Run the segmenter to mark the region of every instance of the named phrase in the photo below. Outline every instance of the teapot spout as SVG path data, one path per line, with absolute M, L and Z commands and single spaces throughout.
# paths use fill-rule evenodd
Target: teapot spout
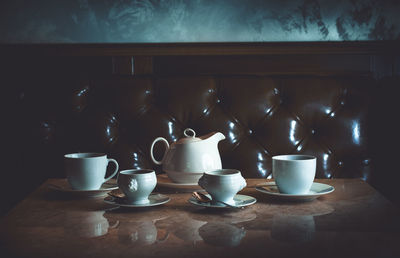
M 223 135 L 221 132 L 213 132 L 209 134 L 202 137 L 200 137 L 204 139 L 202 140 L 210 140 L 216 142 L 214 143 L 218 143 L 220 141 L 225 139 L 224 133 Z
M 215 138 L 218 142 L 225 139 L 226 137 L 221 132 L 217 132 L 211 137 L 215 137 Z

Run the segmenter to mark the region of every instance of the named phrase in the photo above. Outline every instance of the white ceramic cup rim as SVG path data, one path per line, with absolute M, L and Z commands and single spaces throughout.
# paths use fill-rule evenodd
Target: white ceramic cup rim
M 302 162 L 311 160 L 315 160 L 316 158 L 316 157 L 311 155 L 295 154 L 291 154 L 289 155 L 281 155 L 273 156 L 272 159 L 277 161 L 294 162 Z
M 217 169 L 219 170 L 214 170 L 203 173 L 209 176 L 222 177 L 227 177 L 239 174 L 241 174 L 239 170 L 233 169 Z
M 84 153 L 75 153 L 65 154 L 64 157 L 68 159 L 91 159 L 96 158 L 108 156 L 104 153 L 86 152 L 82 152 Z
M 129 170 L 124 170 L 120 171 L 120 174 L 126 175 L 130 176 L 128 175 L 144 175 L 148 174 L 155 173 L 155 171 L 151 169 L 127 169 Z

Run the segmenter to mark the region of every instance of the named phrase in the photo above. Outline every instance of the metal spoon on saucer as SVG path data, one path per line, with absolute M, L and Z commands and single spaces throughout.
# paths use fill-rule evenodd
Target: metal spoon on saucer
M 192 195 L 194 198 L 201 202 L 206 203 L 211 202 L 211 199 L 209 197 L 202 193 L 198 192 L 193 192 Z M 231 208 L 239 209 L 243 209 L 244 207 L 235 206 L 221 201 L 215 201 L 227 206 Z
M 119 202 L 123 202 L 125 199 L 125 195 L 118 189 L 107 193 L 107 194 L 113 198 L 117 201 Z

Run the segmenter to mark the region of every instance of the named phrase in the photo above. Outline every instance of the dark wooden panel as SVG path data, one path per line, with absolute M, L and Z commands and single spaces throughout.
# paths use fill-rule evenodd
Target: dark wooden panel
M 373 42 L 276 42 L 254 43 L 174 43 L 152 44 L 49 44 L 15 45 L 0 45 L 0 54 L 5 62 L 17 67 L 14 71 L 20 69 L 35 74 L 62 70 L 66 73 L 98 76 L 111 74 L 120 75 L 183 74 L 210 74 L 214 75 L 239 74 L 272 75 L 279 74 L 290 75 L 294 74 L 315 75 L 372 74 L 376 78 L 399 74 L 399 58 L 400 54 L 399 41 L 381 41 Z
M 23 67 L 29 66 L 29 69 L 33 71 L 35 74 L 39 74 L 43 75 L 46 74 L 49 76 L 53 75 L 57 76 L 62 75 L 67 75 L 78 74 L 84 76 L 91 76 L 96 74 L 107 75 L 111 75 L 111 57 L 105 57 L 99 56 L 97 57 L 46 57 L 28 58 L 25 60 L 17 59 L 15 60 L 20 60 L 19 64 Z
M 155 74 L 165 75 L 172 74 L 170 75 L 184 74 L 188 75 L 195 74 L 228 75 L 236 74 L 269 75 L 289 75 L 296 74 L 319 75 L 371 74 L 370 56 L 366 55 L 265 55 L 263 56 L 179 56 L 155 57 L 154 62 L 154 70 Z
M 349 42 L 264 42 L 222 43 L 140 43 L 118 44 L 0 44 L 0 55 L 17 54 L 24 55 L 28 54 L 60 56 L 154 56 L 177 55 L 282 55 L 307 54 L 311 55 L 318 54 L 370 54 L 393 53 L 400 53 L 399 41 L 353 41 Z
M 134 64 L 134 74 L 137 75 L 148 75 L 153 73 L 153 58 L 148 56 L 136 56 L 133 58 Z
M 132 56 L 126 56 L 120 57 L 122 56 L 112 57 L 112 73 L 115 75 L 133 75 L 134 71 L 134 67 L 133 58 Z

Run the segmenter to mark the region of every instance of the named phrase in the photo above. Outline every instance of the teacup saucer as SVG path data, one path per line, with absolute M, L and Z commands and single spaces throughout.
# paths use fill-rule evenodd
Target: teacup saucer
M 244 195 L 238 194 L 233 198 L 235 202 L 235 204 L 234 205 L 238 207 L 243 207 L 248 206 L 253 204 L 257 201 L 255 197 Z M 214 204 L 210 202 L 201 202 L 195 198 L 193 197 L 191 197 L 188 201 L 192 204 L 199 206 L 211 208 L 232 208 L 228 206 L 227 206 L 223 204 Z M 211 198 L 209 194 L 206 194 L 207 196 Z
M 288 194 L 280 193 L 275 183 L 276 182 L 267 182 L 267 183 L 257 186 L 256 189 L 257 190 L 268 195 L 284 200 L 301 201 L 310 201 L 315 199 L 323 195 L 328 194 L 334 191 L 335 189 L 334 187 L 326 184 L 314 182 L 311 187 L 309 193 L 305 194 Z
M 169 197 L 165 195 L 156 193 L 153 193 L 149 195 L 149 203 L 145 204 L 134 204 L 127 202 L 126 198 L 124 197 L 118 198 L 111 196 L 107 196 L 104 200 L 104 202 L 109 204 L 116 205 L 123 207 L 135 208 L 144 207 L 149 207 L 161 205 L 166 203 L 170 201 L 170 197 Z
M 171 190 L 182 192 L 202 191 L 205 191 L 198 185 L 197 181 L 196 183 L 176 183 L 171 180 L 167 175 L 168 174 L 160 174 L 158 175 L 157 176 L 157 187 L 159 187 Z
M 48 184 L 48 188 L 49 188 L 56 191 L 73 194 L 75 195 L 79 195 L 87 197 L 94 197 L 103 196 L 107 194 L 109 192 L 113 190 L 118 189 L 118 186 L 115 179 L 111 179 L 110 181 L 106 182 L 102 185 L 100 189 L 94 190 L 76 190 L 71 188 L 67 180 L 68 179 L 54 179 Z

